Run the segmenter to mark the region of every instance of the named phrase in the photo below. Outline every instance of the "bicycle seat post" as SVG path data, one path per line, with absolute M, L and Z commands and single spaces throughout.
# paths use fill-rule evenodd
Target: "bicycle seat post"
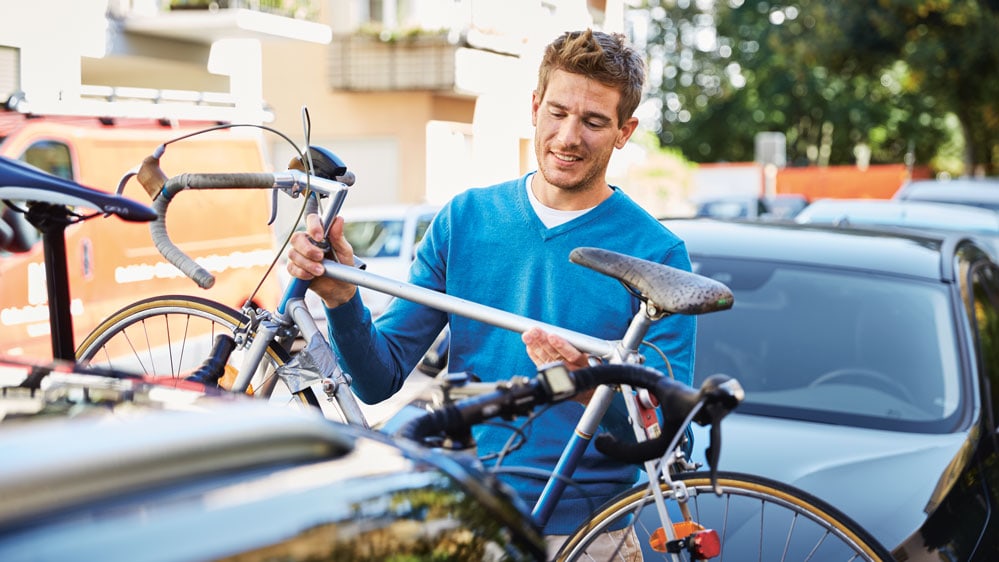
M 624 362 L 633 362 L 638 359 L 639 355 L 638 349 L 649 329 L 653 320 L 649 313 L 646 301 L 642 298 L 639 310 L 633 318 L 625 334 L 620 343 L 620 351 L 621 357 Z
M 51 338 L 53 359 L 75 361 L 75 350 L 69 286 L 65 230 L 71 222 L 69 218 L 69 209 L 63 206 L 44 204 L 35 204 L 29 208 L 25 218 L 41 232 L 47 285 L 49 318 L 51 327 Z

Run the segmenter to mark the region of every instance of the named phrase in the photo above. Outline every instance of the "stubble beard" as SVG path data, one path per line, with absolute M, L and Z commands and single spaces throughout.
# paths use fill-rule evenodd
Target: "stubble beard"
M 563 191 L 571 193 L 581 193 L 593 188 L 595 184 L 599 183 L 599 179 L 598 175 L 601 170 L 592 167 L 585 171 L 585 175 L 577 181 L 570 183 L 563 180 L 559 180 L 555 177 L 557 172 L 551 174 L 545 158 L 547 156 L 555 158 L 554 153 L 542 145 L 539 140 L 536 147 L 538 159 L 539 172 L 547 183 Z M 586 158 L 587 163 L 592 162 L 591 158 Z

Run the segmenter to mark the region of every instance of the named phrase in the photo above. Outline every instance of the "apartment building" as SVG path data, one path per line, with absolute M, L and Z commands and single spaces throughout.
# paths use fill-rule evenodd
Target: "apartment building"
M 303 108 L 309 109 L 311 142 L 332 148 L 355 170 L 359 180 L 350 200 L 361 203 L 441 201 L 465 187 L 510 177 L 533 165 L 529 103 L 541 47 L 562 31 L 590 26 L 618 31 L 624 24 L 625 0 L 115 0 L 0 0 L 5 16 L 0 24 L 0 99 L 17 111 L 41 114 L 80 114 L 171 119 L 201 119 L 268 124 L 304 144 Z M 264 134 L 275 167 L 283 167 L 294 151 L 284 140 Z

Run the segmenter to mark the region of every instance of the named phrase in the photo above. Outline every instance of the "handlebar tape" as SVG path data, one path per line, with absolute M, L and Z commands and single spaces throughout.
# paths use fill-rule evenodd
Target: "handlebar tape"
M 220 173 L 216 174 L 182 174 L 169 179 L 164 185 L 159 196 L 153 201 L 153 209 L 157 215 L 157 219 L 150 223 L 150 233 L 157 249 L 165 259 L 174 265 L 203 289 L 210 289 L 214 284 L 215 280 L 214 276 L 185 253 L 171 241 L 166 229 L 166 218 L 167 208 L 176 194 L 186 189 L 214 189 L 229 188 L 268 189 L 274 187 L 274 175 L 267 173 Z
M 209 355 L 198 369 L 185 379 L 200 383 L 210 387 L 214 387 L 218 386 L 218 382 L 225 373 L 225 366 L 230 356 L 236 345 L 233 337 L 228 334 L 218 334 L 215 338 L 214 343 Z
M 687 414 L 698 402 L 699 394 L 697 390 L 663 376 L 660 372 L 648 367 L 632 364 L 610 364 L 581 369 L 573 372 L 578 389 L 594 388 L 602 384 L 626 385 L 646 389 L 656 397 L 663 412 L 664 428 L 658 437 L 641 442 L 627 443 L 610 434 L 606 433 L 597 436 L 594 441 L 595 448 L 605 455 L 627 463 L 640 463 L 660 457 L 664 454 L 674 435 L 681 430 L 681 426 Z
M 447 404 L 410 421 L 401 428 L 397 435 L 403 438 L 415 441 L 422 442 L 424 437 L 443 433 L 448 434 L 467 431 L 468 426 L 457 406 Z

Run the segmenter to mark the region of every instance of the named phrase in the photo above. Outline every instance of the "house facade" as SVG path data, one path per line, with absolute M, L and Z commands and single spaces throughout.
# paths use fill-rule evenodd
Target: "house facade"
M 542 46 L 564 30 L 591 27 L 620 31 L 624 25 L 625 0 L 507 0 L 503 2 L 476 2 L 472 0 L 38 0 L 1 0 L 6 18 L 0 24 L 0 97 L 14 110 L 39 114 L 76 114 L 204 120 L 266 124 L 286 134 L 300 146 L 305 142 L 303 107 L 308 109 L 311 143 L 326 146 L 342 157 L 359 178 L 349 201 L 354 204 L 440 202 L 464 188 L 511 177 L 534 166 L 529 102 Z M 283 168 L 295 150 L 277 135 L 262 134 L 274 167 Z

